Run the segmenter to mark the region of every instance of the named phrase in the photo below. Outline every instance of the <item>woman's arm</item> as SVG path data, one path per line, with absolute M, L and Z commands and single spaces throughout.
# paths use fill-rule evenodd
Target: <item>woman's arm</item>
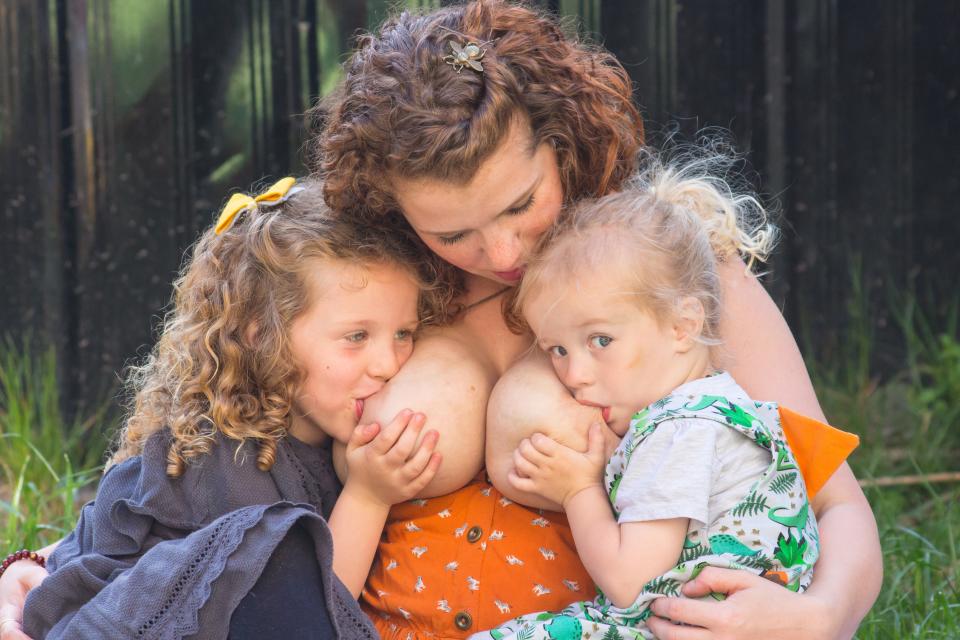
M 848 465 L 844 464 L 820 491 L 813 502 L 821 535 L 821 550 L 811 588 L 803 595 L 767 589 L 762 579 L 744 574 L 735 576 L 721 570 L 706 571 L 684 588 L 684 593 L 692 595 L 710 587 L 725 585 L 739 594 L 722 602 L 706 603 L 690 600 L 658 599 L 653 606 L 656 615 L 709 628 L 716 637 L 772 637 L 769 632 L 775 628 L 780 638 L 850 638 L 878 595 L 882 579 L 882 558 L 874 515 Z M 796 343 L 780 311 L 755 277 L 746 274 L 741 260 L 729 260 L 721 266 L 724 303 L 721 330 L 725 346 L 725 366 L 753 398 L 775 401 L 814 418 L 824 418 Z M 662 621 L 651 621 L 654 632 L 669 638 L 690 637 L 682 627 L 665 628 Z

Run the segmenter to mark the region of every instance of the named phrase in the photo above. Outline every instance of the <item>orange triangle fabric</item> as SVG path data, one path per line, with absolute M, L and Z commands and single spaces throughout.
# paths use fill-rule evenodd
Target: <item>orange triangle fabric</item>
M 779 409 L 781 424 L 789 446 L 793 452 L 805 482 L 809 499 L 811 501 L 832 475 L 859 444 L 859 436 L 846 432 L 814 419 L 781 406 Z

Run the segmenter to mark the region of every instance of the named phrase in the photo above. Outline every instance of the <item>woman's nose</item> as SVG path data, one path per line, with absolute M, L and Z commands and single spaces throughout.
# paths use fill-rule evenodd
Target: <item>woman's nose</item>
M 519 235 L 513 230 L 505 226 L 501 226 L 489 234 L 485 239 L 485 251 L 492 270 L 497 271 L 507 271 L 518 267 L 520 262 L 523 249 Z

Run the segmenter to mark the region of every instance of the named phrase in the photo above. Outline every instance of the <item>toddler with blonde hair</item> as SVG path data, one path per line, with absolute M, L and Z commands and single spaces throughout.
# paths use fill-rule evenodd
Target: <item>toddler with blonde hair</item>
M 740 255 L 751 265 L 765 258 L 776 236 L 756 198 L 735 193 L 717 171 L 729 168 L 732 160 L 721 153 L 706 150 L 670 163 L 647 151 L 643 169 L 620 192 L 576 205 L 542 240 L 517 293 L 516 307 L 535 335 L 538 347 L 548 354 L 558 378 L 581 405 L 593 409 L 622 440 L 610 456 L 599 424 L 590 425 L 586 453 L 539 433 L 523 440 L 513 453 L 508 481 L 512 489 L 564 507 L 578 552 L 600 593 L 594 601 L 573 603 L 559 613 L 527 614 L 479 636 L 496 638 L 618 638 L 653 637 L 645 623 L 654 598 L 676 594 L 707 565 L 754 571 L 797 592 L 809 586 L 819 551 L 817 527 L 801 474 L 781 428 L 776 404 L 752 400 L 719 364 L 721 288 L 716 263 Z

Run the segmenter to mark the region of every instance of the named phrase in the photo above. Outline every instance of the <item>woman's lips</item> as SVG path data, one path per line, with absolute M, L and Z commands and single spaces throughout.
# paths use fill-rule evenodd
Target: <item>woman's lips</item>
M 364 399 L 355 399 L 355 411 L 356 419 L 359 421 L 363 413 L 364 403 Z
M 494 273 L 497 277 L 505 281 L 513 283 L 520 281 L 523 275 L 524 271 L 521 267 L 513 270 L 504 272 L 496 271 Z
M 611 410 L 610 407 L 602 407 L 601 412 L 603 421 L 609 424 L 610 420 L 610 414 Z

